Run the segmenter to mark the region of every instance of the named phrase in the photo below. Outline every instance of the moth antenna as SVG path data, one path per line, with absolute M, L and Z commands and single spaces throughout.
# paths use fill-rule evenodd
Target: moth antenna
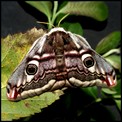
M 63 16 L 60 20 L 58 24 L 58 28 L 61 22 L 62 21 L 71 13 L 67 13 L 67 14 Z
M 37 23 L 45 24 L 50 25 L 55 28 L 56 27 L 52 24 L 47 22 L 43 22 L 37 21 Z

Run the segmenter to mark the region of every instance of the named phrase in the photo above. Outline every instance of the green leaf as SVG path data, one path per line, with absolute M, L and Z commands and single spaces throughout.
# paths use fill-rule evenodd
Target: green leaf
M 114 95 L 113 97 L 117 99 L 121 99 L 121 95 Z
M 105 21 L 103 20 L 107 19 L 108 15 L 108 8 L 104 2 L 92 1 L 83 2 L 77 1 L 79 2 L 73 1 L 75 2 L 68 2 L 64 7 L 60 9 L 58 13 L 69 13 L 75 15 L 81 15 L 90 17 L 95 19 L 99 21 Z
M 60 26 L 64 28 L 65 30 L 70 31 L 73 33 L 81 35 L 83 35 L 83 30 L 80 24 L 78 23 L 74 23 L 64 22 L 64 23 L 60 25 Z M 77 29 L 76 30 L 76 28 L 77 28 Z
M 37 96 L 23 100 L 22 100 L 18 102 L 14 102 L 8 101 L 8 99 L 6 97 L 6 88 L 2 88 L 2 93 L 1 106 L 2 104 L 1 111 L 2 121 L 10 121 L 14 119 L 18 119 L 22 117 L 27 117 L 31 115 L 35 115 L 33 114 L 38 113 L 42 111 L 40 110 L 46 107 L 48 107 L 48 105 L 50 105 L 54 102 L 60 98 L 58 97 L 64 93 L 60 90 L 57 90 L 59 91 L 55 93 L 51 92 L 47 92 L 42 94 L 43 95 Z
M 117 85 L 115 87 L 109 88 L 102 88 L 102 92 L 106 94 L 107 95 L 112 95 L 113 99 L 114 98 L 120 99 L 121 97 L 121 79 L 118 80 L 117 78 Z
M 116 104 L 120 111 L 121 111 L 121 99 L 119 100 L 115 100 Z
M 21 61 L 25 55 L 32 45 L 32 44 L 37 38 L 41 36 L 45 33 L 42 29 L 38 30 L 35 28 L 29 31 L 24 34 L 21 33 L 10 36 L 12 35 L 10 35 L 0 41 L 2 41 L 2 56 L 1 60 L 2 68 L 2 82 L 1 95 L 2 95 L 1 99 L 1 103 L 2 107 L 1 109 L 2 121 L 9 121 L 14 119 L 18 119 L 22 117 L 26 117 L 35 114 L 33 113 L 38 113 L 42 110 L 41 109 L 46 107 L 54 102 L 58 99 L 60 98 L 58 97 L 64 93 L 60 90 L 59 90 L 56 92 L 48 92 L 43 94 L 39 96 L 37 96 L 16 102 L 12 102 L 7 99 L 6 94 L 6 84 L 8 79 L 15 68 Z
M 119 70 L 121 73 L 121 57 L 118 55 L 112 54 L 114 55 L 111 55 L 104 58 L 114 67 L 114 68 Z
M 102 91 L 107 94 L 111 94 L 112 95 L 117 93 L 117 92 L 111 89 L 107 88 L 102 88 Z
M 83 91 L 89 96 L 93 97 L 95 99 L 99 98 L 98 97 L 98 88 L 96 87 L 88 87 L 86 88 L 81 88 L 82 92 Z
M 111 89 L 115 89 L 113 90 L 117 92 L 117 94 L 112 97 L 115 97 L 117 95 L 121 95 L 121 79 L 118 79 L 118 76 L 117 79 L 117 85 Z
M 121 36 L 121 32 L 119 31 L 115 31 L 111 33 L 100 41 L 97 46 L 95 50 L 96 50 L 96 52 L 100 53 L 98 54 L 103 54 L 107 52 L 112 49 L 117 48 L 120 44 Z
M 24 1 L 35 8 L 46 15 L 49 19 L 50 18 L 52 13 L 51 14 L 52 5 L 51 1 Z

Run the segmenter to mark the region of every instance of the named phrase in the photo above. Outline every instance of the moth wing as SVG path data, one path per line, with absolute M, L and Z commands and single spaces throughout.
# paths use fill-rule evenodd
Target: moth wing
M 112 87 L 116 85 L 116 83 L 117 85 L 115 72 L 112 66 L 100 55 L 94 50 L 91 47 L 84 37 L 81 36 L 76 34 L 71 34 L 73 33 L 69 32 L 70 36 L 72 39 L 72 40 L 80 51 L 79 51 L 81 55 L 82 58 L 84 54 L 85 55 L 90 54 L 93 58 L 95 60 L 95 64 L 94 67 L 90 68 L 85 68 L 85 70 L 90 71 L 90 72 L 98 75 L 100 80 L 100 83 L 99 80 L 94 81 L 94 84 L 97 86 L 108 87 Z M 89 81 L 85 81 L 88 83 L 89 82 L 90 84 L 90 79 Z M 92 76 L 94 80 L 95 77 Z M 81 83 L 78 80 L 79 84 Z M 87 84 L 83 85 L 86 86 L 86 85 Z
M 8 93 L 12 92 L 15 92 L 14 90 L 11 89 L 13 89 L 14 87 L 18 87 L 22 84 L 25 84 L 27 81 L 25 73 L 26 65 L 29 58 L 34 56 L 37 51 L 41 52 L 41 51 L 46 40 L 46 35 L 43 36 L 39 38 L 35 41 L 26 55 L 23 59 L 22 61 L 14 71 L 9 79 L 7 83 L 7 91 Z M 17 96 L 12 96 L 12 93 L 11 94 L 11 96 L 7 96 L 10 97 L 11 97 L 13 98 Z M 13 93 L 15 95 L 17 94 Z M 10 91 L 10 90 L 12 90 L 12 91 Z

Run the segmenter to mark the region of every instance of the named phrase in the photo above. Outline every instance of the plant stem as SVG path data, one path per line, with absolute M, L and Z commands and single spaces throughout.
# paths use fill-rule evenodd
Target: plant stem
M 102 55 L 104 58 L 114 53 L 119 54 L 120 54 L 120 48 L 116 48 L 118 49 L 112 49 L 103 55 Z
M 51 21 L 51 19 L 52 18 L 48 17 L 48 23 L 49 21 L 48 28 L 49 30 L 51 27 L 51 23 L 50 25 Z
M 49 29 L 53 27 L 51 26 L 54 25 L 54 22 L 57 16 L 56 17 L 56 13 L 58 6 L 58 1 L 54 1 L 54 7 L 52 17 L 50 23 L 53 25 L 49 25 Z
M 55 15 L 58 7 L 58 1 L 54 1 L 54 6 L 53 13 L 53 17 Z

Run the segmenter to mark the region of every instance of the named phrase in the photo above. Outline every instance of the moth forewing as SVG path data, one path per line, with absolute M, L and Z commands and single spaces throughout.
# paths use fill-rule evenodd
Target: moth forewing
M 91 48 L 91 47 L 85 38 L 77 34 L 74 34 L 74 37 L 78 39 L 73 39 L 75 40 L 74 43 L 76 41 L 77 43 L 81 43 L 79 44 L 90 48 Z
M 33 77 L 32 75 L 30 79 L 27 78 L 27 73 L 26 75 L 25 71 L 28 61 L 29 59 L 30 61 L 30 58 L 34 57 L 36 52 L 37 52 L 38 49 L 40 52 L 46 39 L 45 35 L 46 36 L 45 34 L 44 36 L 37 39 L 33 44 L 28 52 L 23 59 L 21 63 L 17 66 L 12 74 L 9 79 L 7 83 L 7 95 L 8 99 L 13 101 L 16 100 L 17 96 L 17 94 L 20 98 L 20 93 L 18 92 L 21 92 L 16 90 L 24 86 L 24 84 L 25 86 L 27 82 L 30 82 Z
M 97 62 L 95 63 L 97 63 L 97 67 L 99 67 L 95 70 L 97 71 L 98 68 L 99 72 L 98 74 L 102 74 L 105 79 L 102 81 L 104 82 L 108 85 L 105 87 L 112 87 L 116 86 L 117 82 L 116 79 L 117 81 L 115 71 L 111 65 L 112 64 L 110 64 L 100 55 L 92 49 L 92 51 L 93 51 L 95 55 L 94 54 L 94 58 Z

